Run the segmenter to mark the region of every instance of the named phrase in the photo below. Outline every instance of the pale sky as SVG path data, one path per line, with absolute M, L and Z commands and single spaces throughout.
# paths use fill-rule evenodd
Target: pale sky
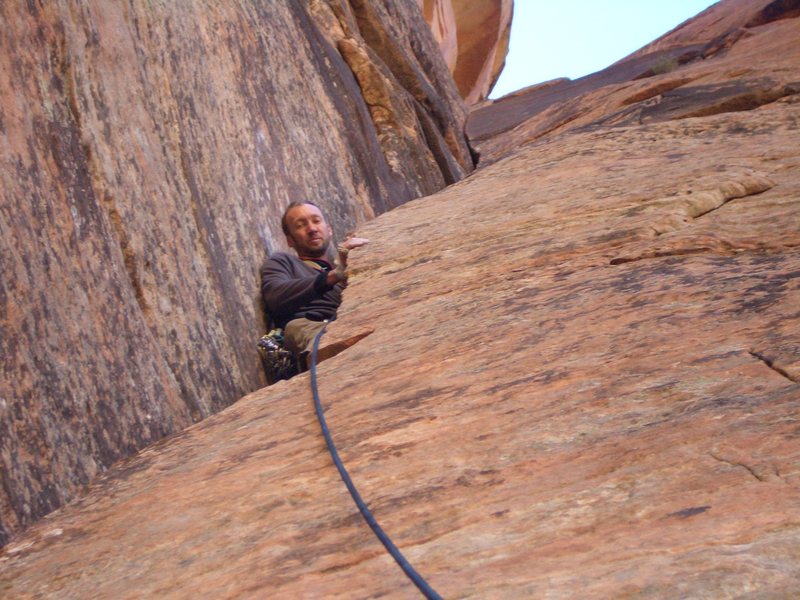
M 509 51 L 504 70 L 489 98 L 497 98 L 515 90 L 560 77 L 575 79 L 602 69 L 642 47 L 716 2 L 706 0 L 561 0 L 515 0 Z

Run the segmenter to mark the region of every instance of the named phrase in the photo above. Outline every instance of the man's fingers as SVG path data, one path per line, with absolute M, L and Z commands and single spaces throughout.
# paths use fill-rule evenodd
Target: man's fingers
M 352 237 L 344 241 L 342 245 L 348 249 L 352 249 L 366 245 L 370 241 L 365 238 L 356 237 Z

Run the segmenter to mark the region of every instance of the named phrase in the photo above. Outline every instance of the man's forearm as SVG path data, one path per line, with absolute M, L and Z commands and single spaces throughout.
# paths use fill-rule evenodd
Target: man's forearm
M 332 287 L 338 283 L 346 283 L 348 276 L 346 266 L 340 264 L 336 269 L 327 272 L 326 277 L 326 283 Z
M 309 301 L 323 294 L 332 287 L 328 283 L 323 272 L 307 277 L 292 277 L 277 265 L 270 269 L 270 265 L 262 270 L 262 280 L 261 291 L 268 310 L 273 313 L 285 313 L 293 311 Z

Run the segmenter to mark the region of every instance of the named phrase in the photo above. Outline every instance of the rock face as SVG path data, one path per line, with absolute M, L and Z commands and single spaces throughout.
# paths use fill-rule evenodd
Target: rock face
M 313 198 L 324 207 L 339 232 L 463 177 L 473 167 L 463 135 L 464 107 L 416 3 L 330 0 L 215 3 L 90 2 L 4 2 L 0 11 L 0 374 L 0 546 L 17 530 L 71 498 L 110 463 L 223 408 L 265 382 L 253 344 L 264 326 L 258 294 L 258 267 L 267 252 L 284 246 L 278 218 L 290 199 Z
M 446 60 L 461 94 L 469 106 L 485 100 L 499 77 L 507 55 L 514 0 L 419 0 L 420 5 Z
M 600 125 L 638 124 L 739 110 L 748 110 L 798 93 L 798 48 L 791 36 L 798 13 L 797 2 L 758 0 L 732 0 L 715 4 L 700 15 L 634 54 L 602 71 L 573 81 L 565 79 L 544 83 L 509 95 L 475 110 L 468 120 L 468 134 L 482 164 L 486 165 L 543 136 Z
M 499 77 L 504 65 L 508 48 L 513 8 L 513 0 L 453 0 L 454 10 L 459 29 L 459 57 L 454 74 L 455 81 L 462 96 L 469 106 L 487 98 L 487 97 Z
M 352 253 L 353 274 L 339 318 L 326 335 L 326 348 L 350 346 L 318 367 L 319 389 L 340 454 L 375 517 L 414 566 L 444 598 L 740 598 L 790 598 L 800 589 L 798 510 L 800 487 L 800 95 L 793 93 L 755 107 L 737 103 L 702 115 L 671 111 L 666 117 L 638 122 L 609 120 L 540 137 L 438 194 L 406 204 L 359 228 L 373 243 Z M 418 593 L 362 521 L 330 461 L 314 418 L 308 373 L 248 395 L 237 404 L 117 465 L 80 500 L 43 519 L 0 553 L 0 595 L 17 598 L 124 597 L 235 597 L 418 598 Z M 761 25 L 722 54 L 705 59 L 706 73 L 732 73 L 735 55 L 754 61 L 736 65 L 739 79 L 796 77 L 800 62 L 786 59 L 800 41 L 800 19 L 788 18 Z M 722 2 L 717 9 L 759 8 L 759 3 Z
M 417 0 L 420 8 L 439 46 L 448 68 L 452 74 L 455 70 L 458 58 L 458 34 L 452 0 Z

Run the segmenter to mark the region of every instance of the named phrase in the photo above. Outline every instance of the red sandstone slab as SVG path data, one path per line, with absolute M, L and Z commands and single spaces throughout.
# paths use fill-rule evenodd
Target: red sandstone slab
M 444 597 L 475 598 L 740 597 L 790 597 L 799 587 L 797 509 L 800 498 L 800 246 L 797 105 L 781 104 L 743 113 L 576 134 L 533 145 L 434 196 L 407 204 L 362 228 L 373 243 L 353 256 L 355 270 L 339 320 L 331 326 L 330 343 L 369 329 L 375 332 L 320 366 L 320 389 L 334 438 L 360 491 L 396 544 Z M 0 561 L 0 590 L 13 597 L 343 597 L 419 597 L 356 513 L 324 449 L 312 413 L 307 374 L 247 396 L 236 405 L 125 463 L 78 503 L 57 512 L 7 547 Z

